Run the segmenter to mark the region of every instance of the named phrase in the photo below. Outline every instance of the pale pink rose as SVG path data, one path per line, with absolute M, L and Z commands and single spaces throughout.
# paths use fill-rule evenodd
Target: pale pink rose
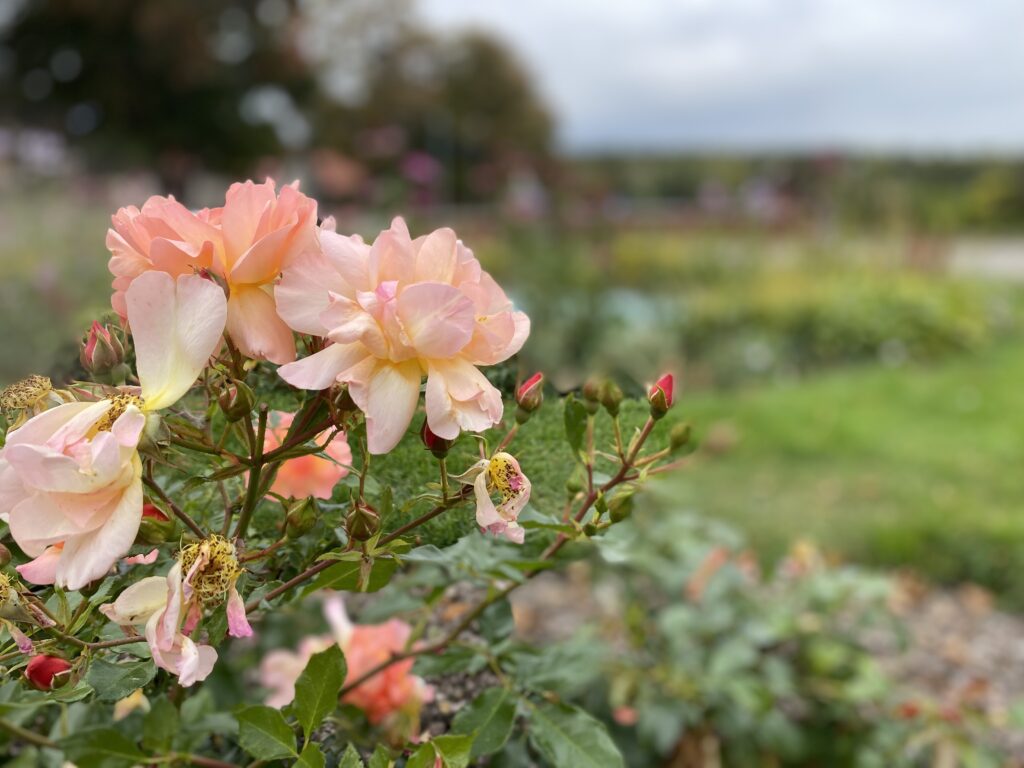
M 0 516 L 9 522 L 11 534 L 20 547 L 35 560 L 17 569 L 26 580 L 39 584 L 57 584 L 68 589 L 78 589 L 105 575 L 116 561 L 132 547 L 141 519 L 142 501 L 142 467 L 136 448 L 146 419 L 140 410 L 129 404 L 104 431 L 96 431 L 109 420 L 108 413 L 115 406 L 111 400 L 94 403 L 69 403 L 41 413 L 8 436 L 7 444 L 0 452 Z
M 159 550 L 155 548 L 148 553 L 144 554 L 139 554 L 132 556 L 123 558 L 123 562 L 128 565 L 144 565 L 153 564 L 157 559 L 159 554 Z
M 301 641 L 297 652 L 280 649 L 267 653 L 261 661 L 259 672 L 260 684 L 272 691 L 266 699 L 266 705 L 279 708 L 291 703 L 295 695 L 295 684 L 312 656 L 327 649 L 336 643 L 332 635 L 321 636 L 307 637 Z
M 220 213 L 205 210 L 194 213 L 172 198 L 155 196 L 148 199 L 141 209 L 131 206 L 119 209 L 112 217 L 112 228 L 107 231 L 106 244 L 112 255 L 107 267 L 114 276 L 112 306 L 124 320 L 127 316 L 124 294 L 135 278 L 151 269 L 176 276 L 212 267 L 215 245 L 220 235 L 212 222 Z
M 316 202 L 299 192 L 297 182 L 282 188 L 279 195 L 272 180 L 262 183 L 235 183 L 228 189 L 224 207 L 192 213 L 171 198 L 151 198 L 141 209 L 123 208 L 113 218 L 114 226 L 108 233 L 107 244 L 113 255 L 108 265 L 115 277 L 112 304 L 123 317 L 127 315 L 123 293 L 142 274 L 152 270 L 176 276 L 208 269 L 228 285 L 227 331 L 235 345 L 249 357 L 283 363 L 295 360 L 295 349 L 291 330 L 277 315 L 272 294 L 273 285 L 283 269 L 305 251 L 317 252 Z
M 479 461 L 456 479 L 466 482 L 473 482 L 476 505 L 476 520 L 482 531 L 507 538 L 515 543 L 524 543 L 525 531 L 517 522 L 518 516 L 528 503 L 532 488 L 531 481 L 525 476 L 516 458 L 506 452 L 497 452 L 491 458 Z M 501 500 L 496 506 L 491 494 L 497 494 Z
M 175 599 L 181 595 L 181 566 L 176 563 L 166 577 L 155 576 L 143 579 L 124 590 L 113 603 L 100 606 L 100 612 L 121 626 L 142 626 L 156 666 L 178 676 L 180 685 L 186 687 L 203 680 L 211 673 L 217 659 L 217 651 L 210 646 L 197 644 L 182 631 L 180 605 Z
M 6 445 L 0 451 L 0 519 L 8 520 L 13 539 L 34 560 L 17 568 L 27 581 L 78 589 L 103 576 L 132 546 L 142 518 L 142 465 L 136 449 L 146 421 L 145 414 L 172 404 L 189 389 L 220 341 L 226 309 L 223 293 L 215 284 L 192 275 L 175 278 L 160 272 L 151 272 L 137 278 L 125 294 L 125 303 L 135 342 L 141 396 L 130 393 L 93 403 L 71 402 L 43 412 L 8 434 Z
M 399 218 L 369 246 L 357 237 L 344 237 L 326 228 L 320 231 L 321 251 L 309 250 L 286 267 L 275 292 L 279 315 L 296 331 L 326 338 L 330 342 L 325 349 L 279 370 L 282 377 L 294 386 L 314 390 L 325 389 L 337 381 L 347 383 L 352 397 L 366 416 L 368 447 L 371 453 L 385 453 L 396 445 L 407 429 L 418 404 L 421 379 L 427 375 L 426 406 L 428 424 L 432 432 L 443 439 L 455 439 L 461 430 L 481 431 L 499 422 L 502 414 L 502 397 L 476 367 L 501 362 L 517 352 L 529 334 L 529 319 L 513 309 L 511 301 L 450 229 L 442 229 L 413 241 L 403 220 Z
M 287 460 L 278 469 L 271 491 L 285 497 L 302 498 L 312 496 L 323 499 L 330 499 L 337 483 L 348 474 L 352 461 L 352 454 L 344 433 L 338 433 L 326 447 L 325 452 L 329 458 L 313 455 L 307 455 Z M 284 440 L 294 418 L 290 413 L 274 411 L 269 414 L 268 428 L 265 441 L 265 450 L 269 451 L 278 448 Z M 323 433 L 315 438 L 318 442 L 324 439 L 327 433 Z

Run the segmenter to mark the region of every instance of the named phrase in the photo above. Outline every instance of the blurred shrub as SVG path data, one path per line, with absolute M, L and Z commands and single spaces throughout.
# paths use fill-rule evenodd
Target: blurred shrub
M 953 756 L 957 764 L 996 765 L 980 737 L 982 723 L 973 716 L 943 719 L 926 716 L 927 705 L 907 711 L 908 692 L 901 692 L 876 658 L 879 646 L 899 639 L 903 630 L 886 606 L 891 587 L 887 580 L 854 569 L 830 567 L 812 546 L 798 543 L 774 573 L 763 579 L 739 537 L 727 528 L 683 515 L 649 514 L 638 514 L 621 533 L 605 540 L 602 549 L 626 607 L 606 649 L 604 671 L 608 677 L 608 713 L 620 726 L 613 732 L 631 765 L 701 768 L 708 766 L 924 766 Z

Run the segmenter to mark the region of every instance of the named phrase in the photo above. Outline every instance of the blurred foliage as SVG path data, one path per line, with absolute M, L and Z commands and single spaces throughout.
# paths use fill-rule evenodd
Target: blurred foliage
M 798 543 L 776 570 L 762 579 L 741 538 L 724 526 L 683 515 L 669 505 L 646 505 L 628 524 L 602 541 L 605 565 L 595 567 L 601 581 L 621 591 L 621 625 L 609 629 L 603 671 L 608 677 L 608 706 L 621 727 L 612 730 L 630 765 L 668 765 L 690 768 L 717 765 L 904 767 L 934 765 L 950 757 L 969 765 L 998 765 L 997 755 L 986 747 L 980 717 L 966 711 L 945 722 L 898 710 L 905 697 L 875 656 L 880 636 L 898 643 L 903 629 L 886 608 L 891 586 L 885 579 L 853 569 L 830 567 L 814 547 Z
M 10 60 L 0 81 L 0 99 L 6 118 L 55 130 L 82 146 L 87 164 L 95 170 L 134 168 L 154 164 L 168 190 L 180 193 L 187 175 L 201 167 L 232 173 L 247 173 L 256 159 L 285 149 L 271 124 L 246 118 L 243 102 L 258 88 L 275 90 L 293 104 L 308 99 L 315 80 L 297 51 L 288 26 L 260 21 L 257 3 L 231 0 L 186 0 L 172 4 L 158 0 L 28 0 L 3 35 L 4 51 Z M 291 3 L 285 1 L 285 18 L 294 12 Z

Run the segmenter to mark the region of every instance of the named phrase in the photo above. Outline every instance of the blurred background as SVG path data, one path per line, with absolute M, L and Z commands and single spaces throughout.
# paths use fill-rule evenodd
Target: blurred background
M 1010 614 L 1024 608 L 1024 410 L 1021 406 L 1024 353 L 1024 48 L 1019 42 L 1024 6 L 1009 0 L 959 2 L 860 0 L 650 0 L 628 4 L 553 0 L 0 0 L 0 384 L 32 372 L 67 373 L 76 358 L 79 334 L 109 301 L 104 234 L 111 212 L 153 194 L 172 194 L 193 207 L 219 204 L 230 180 L 296 177 L 341 229 L 371 236 L 397 212 L 409 217 L 414 232 L 451 224 L 534 320 L 534 332 L 524 356 L 565 392 L 593 368 L 622 377 L 636 393 L 663 368 L 682 373 L 681 407 L 701 438 L 692 470 L 661 485 L 670 506 L 733 525 L 767 568 L 800 540 L 814 540 L 826 559 L 912 572 L 932 585 L 981 585 L 986 617 L 993 603 Z

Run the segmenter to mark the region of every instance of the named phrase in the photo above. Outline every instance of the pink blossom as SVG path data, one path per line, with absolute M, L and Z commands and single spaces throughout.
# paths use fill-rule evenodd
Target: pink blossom
M 181 609 L 182 579 L 180 563 L 176 563 L 166 577 L 155 576 L 140 580 L 123 591 L 113 603 L 100 606 L 100 612 L 121 626 L 143 626 L 155 665 L 178 676 L 181 685 L 187 687 L 206 678 L 212 671 L 217 659 L 217 651 L 210 646 L 197 644 L 183 630 L 183 618 Z
M 369 246 L 358 237 L 345 237 L 324 228 L 320 233 L 321 252 L 307 251 L 286 268 L 275 291 L 278 313 L 297 332 L 323 337 L 330 342 L 325 349 L 280 369 L 281 376 L 294 386 L 314 390 L 325 389 L 337 381 L 347 383 L 352 398 L 366 416 L 368 447 L 371 453 L 386 453 L 402 438 L 417 407 L 422 377 L 427 376 L 426 407 L 429 430 L 442 439 L 455 439 L 461 430 L 482 431 L 500 421 L 502 413 L 502 398 L 476 366 L 498 364 L 518 351 L 529 334 L 529 321 L 524 313 L 515 311 L 507 296 L 450 229 L 441 229 L 413 241 L 403 220 L 398 218 Z
M 192 213 L 171 198 L 150 198 L 140 211 L 133 207 L 120 209 L 113 219 L 114 227 L 108 232 L 107 245 L 113 255 L 108 265 L 115 278 L 112 305 L 125 318 L 125 291 L 141 275 L 151 270 L 176 276 L 208 269 L 227 285 L 228 303 L 226 329 L 235 345 L 247 356 L 283 364 L 296 358 L 292 332 L 276 313 L 271 288 L 283 269 L 305 251 L 317 251 L 316 202 L 299 192 L 297 182 L 277 190 L 272 179 L 261 184 L 237 183 L 228 188 L 224 207 Z
M 329 648 L 337 642 L 332 635 L 308 637 L 303 639 L 297 652 L 281 649 L 269 652 L 263 658 L 260 665 L 259 676 L 261 684 L 270 690 L 271 694 L 266 698 L 266 705 L 280 708 L 290 703 L 295 697 L 295 684 L 312 656 Z
M 465 482 L 473 481 L 476 504 L 476 522 L 484 532 L 502 536 L 516 543 L 524 543 L 525 531 L 517 522 L 518 516 L 528 503 L 532 488 L 531 481 L 525 476 L 516 458 L 506 452 L 497 452 L 491 458 L 479 461 L 466 472 L 456 478 Z M 496 506 L 492 498 L 492 493 L 497 493 L 501 500 Z
M 336 484 L 348 474 L 352 461 L 352 454 L 344 433 L 339 433 L 333 438 L 324 451 L 329 458 L 311 454 L 286 460 L 279 468 L 274 482 L 270 490 L 285 497 L 302 498 L 312 496 L 323 499 L 330 499 Z M 274 411 L 269 414 L 268 428 L 265 441 L 265 450 L 269 451 L 279 447 L 283 442 L 293 421 L 293 415 L 285 412 Z M 316 438 L 319 443 L 328 433 L 323 433 Z
M 8 521 L 13 539 L 33 560 L 17 568 L 24 579 L 37 584 L 54 584 L 76 590 L 103 576 L 132 547 L 143 515 L 142 464 L 136 449 L 146 421 L 146 413 L 173 405 L 192 385 L 220 340 L 226 308 L 223 294 L 217 286 L 196 276 L 173 277 L 157 271 L 138 277 L 124 295 L 135 342 L 141 396 L 128 391 L 96 403 L 70 402 L 40 413 L 7 435 L 7 443 L 0 451 L 0 519 Z
M 159 554 L 159 550 L 155 548 L 148 553 L 136 555 L 124 558 L 123 562 L 128 565 L 151 564 L 155 562 Z

